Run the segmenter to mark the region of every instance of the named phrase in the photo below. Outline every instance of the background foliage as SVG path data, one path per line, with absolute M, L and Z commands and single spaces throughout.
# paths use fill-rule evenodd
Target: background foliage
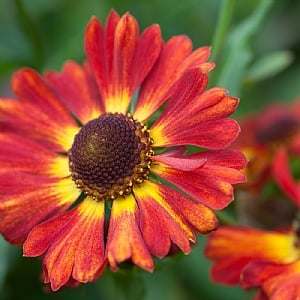
M 169 39 L 172 35 L 185 34 L 192 39 L 195 47 L 214 44 L 213 60 L 217 62 L 217 67 L 210 75 L 211 85 L 220 85 L 227 88 L 230 94 L 242 98 L 236 115 L 242 116 L 252 111 L 261 109 L 268 103 L 279 101 L 291 101 L 300 96 L 300 39 L 299 30 L 300 2 L 296 0 L 275 1 L 267 0 L 245 0 L 241 1 L 227 0 L 188 0 L 182 1 L 160 0 L 39 0 L 0 0 L 0 93 L 2 97 L 11 95 L 9 83 L 11 74 L 20 67 L 29 66 L 41 72 L 49 69 L 59 70 L 65 60 L 71 59 L 81 62 L 84 58 L 83 43 L 84 29 L 91 16 L 96 15 L 104 22 L 111 8 L 115 8 L 120 14 L 129 11 L 136 17 L 142 29 L 154 23 L 160 23 L 164 39 Z M 224 299 L 251 299 L 252 294 L 244 292 L 240 288 L 217 286 L 209 281 L 209 269 L 210 263 L 203 258 L 202 249 L 205 242 L 205 237 L 199 237 L 199 243 L 190 256 L 178 255 L 156 262 L 156 269 L 153 275 L 137 269 L 112 274 L 109 270 L 99 281 L 73 289 L 64 289 L 58 293 L 49 293 L 47 289 L 40 281 L 40 260 L 23 258 L 21 249 L 9 245 L 0 238 L 0 299 L 6 300 L 25 299 L 70 299 L 74 300 L 85 299 L 147 299 L 184 300 L 203 299 L 207 300 Z M 217 22 L 221 13 L 221 25 Z

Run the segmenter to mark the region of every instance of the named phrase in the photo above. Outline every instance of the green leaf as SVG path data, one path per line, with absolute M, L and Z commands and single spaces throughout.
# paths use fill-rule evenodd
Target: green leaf
M 245 78 L 246 82 L 253 82 L 263 80 L 267 78 L 271 77 L 279 73 L 289 66 L 292 62 L 294 57 L 290 51 L 282 50 L 283 51 L 278 51 L 270 53 L 261 57 L 257 60 L 254 63 L 249 69 L 247 73 Z
M 261 29 L 261 25 L 266 14 L 273 4 L 273 0 L 262 0 L 253 13 L 233 30 L 230 34 L 227 40 L 222 58 L 222 62 L 221 66 L 218 66 L 219 71 L 216 82 L 216 85 L 223 86 L 230 90 L 230 93 L 238 96 L 240 92 L 241 87 L 246 71 L 246 69 L 252 59 L 253 53 L 251 46 L 251 39 L 256 32 Z

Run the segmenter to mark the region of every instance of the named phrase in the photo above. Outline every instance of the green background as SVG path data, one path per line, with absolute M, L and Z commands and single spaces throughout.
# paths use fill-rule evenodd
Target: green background
M 216 44 L 215 35 L 219 15 L 226 3 L 234 4 L 231 21 L 218 52 L 213 54 L 218 67 L 210 74 L 211 86 L 220 85 L 228 89 L 231 95 L 240 97 L 241 101 L 237 113 L 237 117 L 262 108 L 267 104 L 277 101 L 291 101 L 300 96 L 300 36 L 299 32 L 300 2 L 296 0 L 275 1 L 267 0 L 256 1 L 250 0 L 237 1 L 207 0 L 162 1 L 156 0 L 141 1 L 125 0 L 104 1 L 98 0 L 0 0 L 0 95 L 5 98 L 11 95 L 9 83 L 12 73 L 22 66 L 29 66 L 43 72 L 50 69 L 59 71 L 65 60 L 73 59 L 79 62 L 84 59 L 83 40 L 85 27 L 92 15 L 97 15 L 103 24 L 110 10 L 114 8 L 121 14 L 127 11 L 131 12 L 139 22 L 141 30 L 154 23 L 160 24 L 165 41 L 176 34 L 186 34 L 192 39 L 195 47 Z M 250 299 L 254 293 L 247 293 L 238 287 L 227 287 L 211 284 L 209 277 L 210 262 L 206 261 L 202 254 L 205 237 L 199 237 L 199 244 L 193 250 L 192 255 L 186 256 L 181 254 L 156 262 L 156 268 L 153 274 L 133 268 L 131 271 L 123 270 L 115 274 L 107 270 L 103 277 L 95 283 L 83 285 L 75 289 L 66 288 L 57 293 L 50 293 L 40 281 L 41 264 L 38 259 L 22 258 L 21 250 L 0 239 L 0 300 L 33 299 L 95 299 L 144 299 L 187 300 L 200 299 L 206 300 L 223 299 L 227 300 Z

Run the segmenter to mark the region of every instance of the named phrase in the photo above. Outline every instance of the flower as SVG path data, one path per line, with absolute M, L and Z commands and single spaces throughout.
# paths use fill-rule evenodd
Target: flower
M 104 27 L 94 16 L 87 26 L 85 36 L 85 48 L 87 59 L 82 66 L 70 61 L 65 64 L 61 72 L 49 72 L 42 76 L 30 69 L 21 69 L 12 77 L 12 87 L 17 99 L 0 99 L 1 152 L 0 157 L 0 231 L 9 242 L 23 245 L 24 256 L 34 257 L 43 255 L 44 278 L 55 292 L 64 285 L 97 280 L 109 263 L 112 270 L 116 271 L 120 262 L 128 261 L 150 272 L 154 269 L 153 256 L 164 258 L 174 244 L 186 254 L 191 251 L 191 245 L 196 239 L 195 232 L 206 233 L 216 228 L 217 222 L 213 209 L 222 209 L 233 200 L 233 184 L 245 181 L 245 177 L 239 170 L 245 166 L 245 158 L 240 152 L 224 149 L 238 136 L 239 128 L 237 122 L 229 117 L 237 107 L 238 99 L 226 95 L 227 91 L 222 88 L 213 88 L 205 91 L 208 81 L 207 74 L 215 65 L 207 61 L 210 47 L 202 47 L 192 52 L 191 40 L 184 36 L 176 36 L 164 43 L 161 37 L 159 25 L 152 25 L 140 34 L 136 19 L 128 13 L 121 16 L 112 10 Z M 197 151 L 187 152 L 188 145 L 196 146 Z
M 252 192 L 258 193 L 265 184 L 270 178 L 270 172 L 273 159 L 279 146 L 284 145 L 293 153 L 299 155 L 300 153 L 300 126 L 299 122 L 300 112 L 300 101 L 298 100 L 289 105 L 277 103 L 267 107 L 262 111 L 258 113 L 250 115 L 245 118 L 240 122 L 242 133 L 232 145 L 233 148 L 240 149 L 246 156 L 249 161 L 245 170 L 247 177 L 247 183 L 240 186 Z
M 210 234 L 207 245 L 205 249 L 205 255 L 214 262 L 211 272 L 212 280 L 216 282 L 230 285 L 235 284 L 241 284 L 245 289 L 254 288 L 259 288 L 258 294 L 255 296 L 255 300 L 272 299 L 270 300 L 289 299 L 295 299 L 299 296 L 300 262 L 300 226 L 299 217 L 296 215 L 293 223 L 287 228 L 279 230 L 265 230 L 236 226 L 222 226 L 215 232 Z M 299 209 L 300 203 L 299 183 L 294 180 L 289 170 L 287 150 L 282 146 L 275 155 L 272 172 L 278 184 L 282 189 L 293 201 Z
M 282 299 L 295 299 L 299 292 L 300 265 L 299 252 L 299 237 L 292 228 L 285 232 L 267 231 L 257 229 L 235 226 L 222 226 L 215 232 L 211 233 L 205 251 L 205 255 L 214 262 L 211 272 L 211 277 L 214 282 L 230 285 L 241 284 L 243 288 L 247 289 L 252 288 L 259 288 L 258 294 L 254 299 L 269 299 L 273 300 Z

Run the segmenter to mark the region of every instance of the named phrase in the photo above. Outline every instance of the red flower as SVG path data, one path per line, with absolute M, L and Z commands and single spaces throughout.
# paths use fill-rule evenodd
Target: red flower
M 13 76 L 12 87 L 17 99 L 1 99 L 0 104 L 1 151 L 0 156 L 0 231 L 9 242 L 23 245 L 25 256 L 44 256 L 43 261 L 45 283 L 50 281 L 53 291 L 71 282 L 86 282 L 96 280 L 102 273 L 107 263 L 116 271 L 119 263 L 128 260 L 148 271 L 154 270 L 152 255 L 162 258 L 167 255 L 174 244 L 185 253 L 190 253 L 196 232 L 207 233 L 216 228 L 217 222 L 213 209 L 222 209 L 233 200 L 232 185 L 244 181 L 245 177 L 238 171 L 246 165 L 243 155 L 239 152 L 224 149 L 235 139 L 239 132 L 238 123 L 228 117 L 236 110 L 238 99 L 226 95 L 227 91 L 221 88 L 215 88 L 205 91 L 208 81 L 207 74 L 215 65 L 207 61 L 210 49 L 204 46 L 192 52 L 192 43 L 186 36 L 177 36 L 164 43 L 157 25 L 150 26 L 141 35 L 135 19 L 128 13 L 120 17 L 112 10 L 104 28 L 95 17 L 88 24 L 85 37 L 85 47 L 88 60 L 81 66 L 73 62 L 67 62 L 60 73 L 48 72 L 43 78 L 31 69 L 20 70 Z M 188 144 L 208 149 L 192 154 L 184 154 Z M 178 187 L 173 189 L 166 181 Z M 161 113 L 163 103 L 166 108 Z
M 249 116 L 241 121 L 241 127 L 242 133 L 232 145 L 233 148 L 240 149 L 246 156 L 249 161 L 245 170 L 247 177 L 247 183 L 242 185 L 245 189 L 245 187 L 255 192 L 259 191 L 264 185 L 269 178 L 273 159 L 277 149 L 279 146 L 283 145 L 287 146 L 292 153 L 299 155 L 300 153 L 300 124 L 299 120 L 300 116 L 300 101 L 297 101 L 291 105 L 273 104 L 261 112 Z
M 297 217 L 294 222 L 294 226 L 288 229 L 279 231 L 266 231 L 244 227 L 224 226 L 220 228 L 215 232 L 210 234 L 205 251 L 205 255 L 214 262 L 211 272 L 213 281 L 226 284 L 241 284 L 245 289 L 258 287 L 259 291 L 255 298 L 257 300 L 269 299 L 273 300 L 286 299 L 298 299 L 300 291 L 299 285 L 300 273 L 300 224 Z M 293 178 L 289 170 L 287 153 L 285 148 L 280 148 L 275 156 L 272 170 L 274 177 L 281 188 L 294 202 L 300 208 L 300 185 Z
M 266 231 L 241 227 L 228 227 L 224 226 L 219 228 L 216 232 L 210 234 L 207 246 L 205 250 L 205 255 L 214 262 L 211 272 L 213 282 L 231 285 L 236 284 L 241 284 L 245 289 L 259 287 L 259 292 L 255 299 L 269 299 L 273 300 L 286 299 L 295 299 L 299 292 L 300 265 L 299 252 L 299 236 L 291 229 L 284 232 Z

